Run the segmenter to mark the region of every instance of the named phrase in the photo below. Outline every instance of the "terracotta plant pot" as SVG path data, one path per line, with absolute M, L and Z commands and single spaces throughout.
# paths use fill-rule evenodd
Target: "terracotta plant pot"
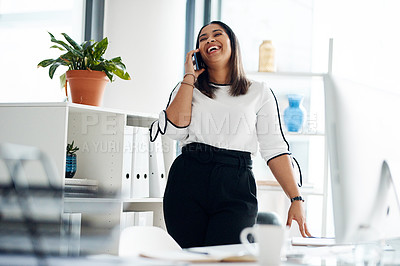
M 100 71 L 82 70 L 70 70 L 66 72 L 66 79 L 70 86 L 71 97 L 73 103 L 83 104 L 96 106 L 100 106 L 102 102 L 105 87 L 109 79 L 104 72 Z

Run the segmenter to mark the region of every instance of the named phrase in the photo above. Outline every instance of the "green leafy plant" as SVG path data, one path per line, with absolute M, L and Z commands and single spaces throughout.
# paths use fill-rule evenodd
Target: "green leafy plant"
M 104 59 L 103 56 L 108 46 L 108 41 L 107 37 L 99 42 L 90 41 L 86 41 L 81 44 L 80 45 L 71 38 L 66 33 L 62 33 L 66 41 L 58 40 L 49 32 L 52 42 L 56 44 L 51 47 L 66 52 L 55 59 L 45 59 L 38 64 L 38 67 L 49 67 L 49 77 L 52 79 L 56 70 L 59 66 L 67 66 L 69 70 L 86 70 L 103 71 L 112 83 L 114 80 L 114 75 L 115 75 L 124 80 L 130 80 L 130 76 L 126 71 L 126 67 L 122 62 L 121 57 L 116 57 L 109 60 Z M 64 87 L 66 82 L 66 78 L 65 73 L 60 76 L 61 86 Z
M 73 155 L 80 149 L 76 146 L 74 146 L 74 141 L 71 142 L 73 143 L 69 144 L 67 143 L 66 151 L 67 155 Z

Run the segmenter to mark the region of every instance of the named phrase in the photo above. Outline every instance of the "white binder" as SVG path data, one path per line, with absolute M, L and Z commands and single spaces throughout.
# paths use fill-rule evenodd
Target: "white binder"
M 159 137 L 153 142 L 149 142 L 149 172 L 150 176 L 149 181 L 150 193 L 150 197 L 163 197 L 166 184 L 166 178 L 164 160 L 161 137 Z
M 123 222 L 123 226 L 121 223 L 121 231 L 125 228 L 132 226 L 153 226 L 153 219 L 154 215 L 153 211 L 125 211 L 127 212 L 123 212 L 122 218 Z
M 121 219 L 120 222 L 120 231 L 121 231 L 127 227 L 127 223 L 126 225 L 127 220 L 127 216 L 126 212 L 122 212 L 120 218 Z
M 153 226 L 153 211 L 137 211 L 139 212 L 135 212 L 135 216 L 134 225 L 137 226 Z
M 135 212 L 131 212 L 129 211 L 125 212 L 124 210 L 121 215 L 120 231 L 121 231 L 125 228 L 136 225 L 134 224 L 135 218 Z
M 121 185 L 121 198 L 126 199 L 131 197 L 131 191 L 132 169 L 132 165 L 133 143 L 133 136 L 134 128 L 131 126 L 126 126 L 124 130 L 123 154 L 122 178 Z
M 148 128 L 138 127 L 133 127 L 133 143 L 132 166 L 131 194 L 131 198 L 140 198 L 149 197 L 149 136 L 149 132 Z

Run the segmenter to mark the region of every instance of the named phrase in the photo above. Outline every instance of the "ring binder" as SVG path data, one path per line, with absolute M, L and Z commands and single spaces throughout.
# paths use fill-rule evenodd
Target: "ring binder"
M 164 160 L 162 145 L 162 141 L 161 138 L 157 138 L 154 142 L 149 142 L 149 171 L 150 177 L 149 179 L 150 197 L 163 197 L 166 184 L 166 178 Z
M 141 127 L 133 127 L 133 143 L 132 166 L 131 194 L 131 198 L 140 198 L 149 197 L 149 136 L 149 132 L 147 128 Z

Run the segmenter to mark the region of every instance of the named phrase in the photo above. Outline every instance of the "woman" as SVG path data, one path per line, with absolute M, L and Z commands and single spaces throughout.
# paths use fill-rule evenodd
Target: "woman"
M 164 197 L 164 213 L 167 230 L 174 239 L 184 248 L 191 247 L 240 243 L 239 234 L 243 228 L 254 225 L 257 213 L 256 185 L 251 168 L 251 155 L 255 155 L 259 145 L 261 154 L 291 201 L 291 205 L 288 214 L 287 225 L 291 226 L 292 220 L 296 220 L 303 236 L 310 236 L 306 225 L 303 204 L 293 173 L 288 145 L 282 134 L 276 100 L 271 90 L 263 83 L 248 80 L 245 76 L 241 60 L 239 45 L 236 36 L 225 23 L 214 21 L 206 25 L 200 30 L 195 49 L 187 53 L 185 64 L 185 74 L 182 81 L 177 85 L 171 94 L 166 110 L 161 112 L 159 120 L 154 122 L 150 129 L 152 142 L 160 132 L 180 141 L 183 153 L 177 157 L 171 167 Z M 203 68 L 195 70 L 192 58 L 195 53 L 200 54 L 204 64 Z

